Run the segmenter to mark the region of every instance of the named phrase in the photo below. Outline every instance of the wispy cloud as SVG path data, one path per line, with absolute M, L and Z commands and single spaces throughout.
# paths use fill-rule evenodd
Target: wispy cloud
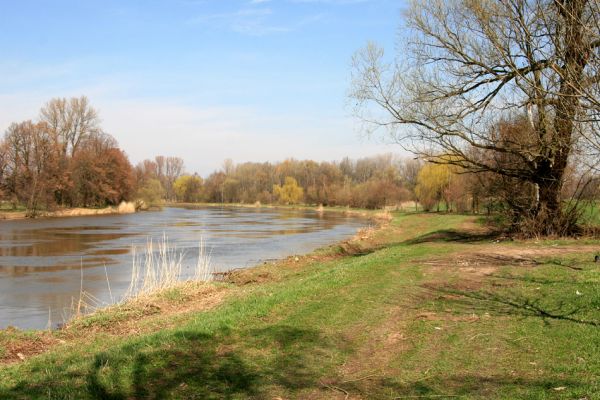
M 192 24 L 206 24 L 215 27 L 227 28 L 239 33 L 254 36 L 261 36 L 273 33 L 290 31 L 284 26 L 272 25 L 268 23 L 268 17 L 274 12 L 269 8 L 254 8 L 244 8 L 231 12 L 202 15 L 187 21 Z
M 159 154 L 173 154 L 183 158 L 189 170 L 207 174 L 218 166 L 226 158 L 231 158 L 238 162 L 245 161 L 274 161 L 292 157 L 325 160 L 341 159 L 345 156 L 356 157 L 390 151 L 388 147 L 372 143 L 359 143 L 358 138 L 352 136 L 352 121 L 339 115 L 317 118 L 290 113 L 277 114 L 253 107 L 218 106 L 204 107 L 189 105 L 157 99 L 132 99 L 119 101 L 104 99 L 98 103 L 104 122 L 104 127 L 115 136 L 134 162 Z
M 325 4 L 344 5 L 355 4 L 364 3 L 372 1 L 373 0 L 289 0 L 290 2 L 295 3 L 318 3 Z
M 296 20 L 288 21 L 285 23 L 274 23 L 275 12 L 271 8 L 265 7 L 255 7 L 270 0 L 252 0 L 251 4 L 255 5 L 254 7 L 244 8 L 231 12 L 202 15 L 187 21 L 192 24 L 206 24 L 215 27 L 226 28 L 238 33 L 251 36 L 261 36 L 278 33 L 284 33 L 293 31 L 320 20 L 324 17 L 324 14 L 318 14 L 306 16 Z

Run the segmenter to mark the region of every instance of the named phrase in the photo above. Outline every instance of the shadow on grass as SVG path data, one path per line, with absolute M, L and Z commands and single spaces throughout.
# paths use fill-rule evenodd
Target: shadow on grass
M 600 321 L 577 318 L 577 315 L 580 315 L 592 309 L 580 306 L 561 300 L 556 300 L 556 303 L 551 305 L 547 304 L 548 299 L 542 298 L 532 298 L 517 295 L 511 296 L 507 294 L 500 294 L 484 291 L 466 291 L 448 287 L 439 287 L 425 286 L 426 289 L 446 295 L 445 301 L 449 302 L 458 309 L 462 308 L 466 309 L 470 312 L 476 311 L 493 313 L 497 315 L 510 315 L 526 317 L 538 317 L 544 319 L 561 320 L 579 324 L 600 327 Z
M 447 242 L 474 243 L 492 240 L 500 236 L 500 233 L 495 231 L 480 233 L 476 233 L 462 230 L 449 229 L 439 230 L 422 235 L 405 241 L 401 243 L 410 245 L 426 243 Z
M 26 376 L 10 391 L 0 391 L 1 399 L 68 398 L 111 399 L 156 399 L 171 398 L 204 399 L 261 398 L 265 388 L 276 386 L 283 391 L 294 391 L 313 386 L 320 376 L 323 362 L 318 359 L 331 344 L 316 330 L 295 328 L 286 326 L 274 326 L 269 328 L 235 333 L 221 332 L 218 336 L 189 331 L 182 331 L 166 336 L 146 338 L 108 353 L 98 353 L 93 356 L 88 366 L 77 372 L 66 372 L 69 368 L 68 361 L 49 375 L 37 372 L 35 376 L 45 376 L 43 381 L 34 381 Z
M 554 285 L 558 284 L 563 285 L 576 285 L 580 286 L 589 285 L 596 285 L 592 282 L 584 282 L 578 281 L 575 277 L 571 276 L 567 276 L 562 279 L 556 279 L 523 275 L 494 274 L 490 274 L 489 277 L 494 278 L 498 280 L 502 280 L 526 283 L 529 284 L 550 285 Z
M 438 398 L 458 398 L 476 396 L 480 398 L 494 398 L 501 397 L 499 389 L 508 396 L 516 396 L 535 393 L 544 394 L 553 393 L 555 388 L 561 386 L 580 393 L 589 390 L 588 384 L 572 379 L 529 378 L 506 375 L 499 375 L 485 376 L 481 374 L 461 374 L 436 376 L 435 373 L 425 379 L 400 383 L 393 379 L 383 379 L 378 382 L 374 382 L 378 392 L 388 394 L 385 398 L 394 398 L 398 399 L 409 398 L 423 398 L 427 399 Z M 353 393 L 362 392 L 366 394 L 368 389 L 358 386 L 348 391 Z M 524 397 L 512 397 L 516 398 L 526 398 Z M 394 393 L 393 397 L 389 393 Z

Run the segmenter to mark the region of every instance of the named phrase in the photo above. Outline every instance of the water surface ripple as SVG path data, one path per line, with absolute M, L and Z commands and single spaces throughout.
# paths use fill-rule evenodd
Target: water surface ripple
M 267 260 L 310 251 L 353 235 L 367 221 L 337 213 L 319 213 L 308 210 L 296 210 L 251 208 L 210 207 L 198 209 L 168 208 L 161 211 L 132 214 L 14 221 L 0 221 L 0 329 L 10 325 L 25 329 L 44 329 L 50 320 L 53 326 L 69 318 L 73 299 L 78 299 L 83 275 L 83 289 L 102 302 L 109 303 L 111 299 L 107 283 L 107 274 L 114 299 L 125 293 L 130 280 L 133 246 L 140 252 L 149 238 L 158 240 L 165 234 L 171 245 L 184 253 L 184 267 L 190 271 L 197 257 L 200 239 L 204 239 L 216 270 L 223 271 L 234 268 L 251 266 Z

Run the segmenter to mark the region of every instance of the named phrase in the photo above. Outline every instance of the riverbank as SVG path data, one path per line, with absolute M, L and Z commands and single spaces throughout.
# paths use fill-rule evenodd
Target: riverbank
M 600 391 L 600 313 L 597 302 L 600 291 L 600 277 L 593 256 L 600 242 L 588 240 L 534 241 L 503 241 L 467 215 L 395 214 L 393 220 L 380 228 L 361 231 L 354 239 L 308 254 L 229 274 L 224 283 L 188 284 L 123 307 L 116 307 L 79 320 L 61 331 L 24 333 L 13 329 L 0 332 L 0 398 L 208 398 L 355 399 L 378 398 L 597 398 Z
M 72 217 L 118 214 L 127 214 L 136 212 L 134 203 L 128 202 L 123 202 L 117 206 L 101 208 L 66 208 L 53 211 L 39 211 L 34 218 L 47 218 Z M 0 220 L 16 220 L 30 218 L 27 211 L 0 211 Z

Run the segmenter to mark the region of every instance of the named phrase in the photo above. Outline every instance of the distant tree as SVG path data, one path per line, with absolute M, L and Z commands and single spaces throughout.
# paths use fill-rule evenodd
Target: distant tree
M 165 195 L 165 191 L 161 183 L 158 179 L 152 178 L 144 182 L 137 192 L 137 197 L 142 200 L 148 205 L 157 205 L 161 203 Z
M 57 159 L 52 140 L 44 123 L 34 123 L 30 120 L 20 123 L 13 123 L 8 129 L 4 138 L 5 153 L 4 180 L 4 187 L 18 202 L 25 205 L 31 215 L 35 215 L 40 206 L 50 207 L 53 203 L 53 185 L 57 170 Z
M 224 202 L 232 203 L 239 202 L 240 197 L 239 195 L 240 185 L 240 181 L 232 175 L 226 177 L 222 183 L 221 191 L 223 198 Z
M 123 201 L 131 200 L 133 196 L 135 184 L 135 180 L 133 168 L 125 152 L 115 146 L 104 152 L 104 163 L 106 170 L 107 181 L 112 187 L 111 192 L 112 196 L 106 196 L 106 204 L 118 204 Z
M 113 137 L 103 132 L 99 125 L 99 119 L 96 112 L 85 97 L 66 99 L 52 99 L 40 110 L 40 122 L 28 121 L 14 123 L 8 128 L 0 142 L 0 197 L 10 200 L 14 206 L 20 204 L 26 207 L 30 215 L 35 215 L 40 208 L 50 209 L 56 206 L 98 206 L 117 203 L 130 198 L 135 182 L 131 166 L 126 156 L 119 148 Z
M 222 166 L 222 169 L 225 175 L 229 176 L 234 174 L 235 170 L 235 165 L 232 159 L 225 159 Z
M 449 166 L 429 163 L 424 166 L 420 171 L 418 175 L 415 191 L 419 199 L 425 210 L 429 211 L 436 205 L 439 212 L 439 203 L 444 200 L 448 206 L 448 200 L 445 196 L 446 192 L 450 185 L 451 177 L 452 173 Z
M 415 189 L 418 183 L 418 175 L 422 167 L 422 162 L 417 159 L 405 159 L 400 165 L 400 174 L 403 181 L 405 187 L 411 194 L 411 199 L 418 203 L 418 199 L 419 200 L 415 192 Z
M 166 183 L 165 189 L 167 193 L 168 198 L 172 199 L 175 195 L 173 191 L 173 186 L 175 181 L 183 174 L 184 170 L 184 162 L 182 158 L 176 157 L 167 157 L 166 161 L 165 170 Z
M 175 199 L 175 195 L 173 187 L 175 181 L 184 172 L 184 163 L 182 159 L 178 157 L 168 157 L 160 155 L 155 157 L 154 165 L 156 170 L 156 178 L 160 180 L 162 185 L 165 190 L 165 197 L 167 200 L 171 200 Z
M 71 178 L 73 185 L 71 196 L 73 203 L 84 207 L 97 206 L 116 205 L 131 198 L 134 184 L 134 176 L 133 169 L 126 156 L 121 150 L 116 147 L 116 141 L 107 134 L 96 134 L 86 139 L 82 144 L 81 148 L 73 158 L 71 162 Z
M 136 178 L 140 185 L 145 181 L 151 179 L 158 179 L 159 177 L 158 171 L 158 167 L 155 161 L 146 159 L 136 165 Z
M 296 180 L 292 177 L 286 177 L 285 181 L 283 186 L 279 185 L 273 185 L 273 193 L 280 203 L 287 204 L 296 204 L 302 201 L 303 197 L 303 188 L 299 186 Z
M 49 101 L 40 111 L 40 120 L 46 123 L 50 133 L 53 137 L 55 142 L 63 157 L 74 155 L 79 147 L 80 143 L 86 138 L 91 135 L 100 132 L 100 120 L 96 110 L 90 106 L 89 101 L 84 95 L 78 98 L 56 98 Z
M 351 205 L 362 208 L 372 209 L 381 208 L 394 205 L 406 200 L 410 196 L 406 189 L 390 180 L 379 178 L 373 178 L 354 187 L 352 201 Z
M 197 175 L 181 175 L 175 182 L 173 186 L 174 192 L 178 201 L 184 202 L 188 202 L 192 203 L 201 201 L 202 193 L 202 178 Z
M 6 144 L 4 139 L 0 139 L 0 200 L 6 201 L 6 186 L 5 188 L 6 175 L 8 164 L 8 154 Z

